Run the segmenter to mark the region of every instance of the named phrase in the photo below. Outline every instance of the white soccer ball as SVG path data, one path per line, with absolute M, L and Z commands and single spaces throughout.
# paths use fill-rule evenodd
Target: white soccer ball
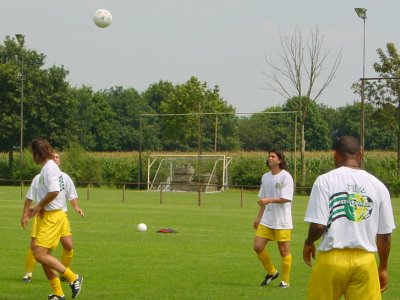
M 141 232 L 145 232 L 147 229 L 147 225 L 143 223 L 141 223 L 137 225 L 137 231 Z
M 108 10 L 104 9 L 99 9 L 94 13 L 93 20 L 94 22 L 98 27 L 103 28 L 107 27 L 111 24 L 112 20 L 112 16 L 110 12 Z

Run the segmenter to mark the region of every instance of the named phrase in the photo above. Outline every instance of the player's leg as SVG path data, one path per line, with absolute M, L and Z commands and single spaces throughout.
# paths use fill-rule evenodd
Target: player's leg
M 292 258 L 290 250 L 291 230 L 276 230 L 276 238 L 278 242 L 278 247 L 280 254 L 282 258 L 282 281 L 280 285 L 280 287 L 285 288 L 289 287 Z
M 73 250 L 72 233 L 70 224 L 68 218 L 66 218 L 62 229 L 60 241 L 63 247 L 62 255 L 61 258 L 61 262 L 67 267 L 71 266 L 71 262 L 73 257 Z
M 307 294 L 307 300 L 338 300 L 344 292 L 348 284 L 350 264 L 348 252 L 347 250 L 332 250 L 325 252 L 319 252 L 317 255 L 315 264 L 312 269 L 311 277 L 308 283 Z
M 273 264 L 269 253 L 266 248 L 266 246 L 269 241 L 274 239 L 274 234 L 272 230 L 262 225 L 259 225 L 256 231 L 256 236 L 255 236 L 253 248 L 256 253 L 258 258 L 262 263 L 267 274 L 266 275 L 261 285 L 268 285 L 271 281 L 275 279 L 279 276 L 279 272 L 278 272 Z
M 64 297 L 64 294 L 61 285 L 60 281 L 55 270 L 65 272 L 65 267 L 56 259 L 51 255 L 50 249 L 43 247 L 35 245 L 33 248 L 33 252 L 37 261 L 41 263 L 44 272 L 48 280 L 52 290 L 52 294 L 60 297 Z
M 50 253 L 50 249 L 54 249 L 58 244 L 61 237 L 61 233 L 67 220 L 65 213 L 61 211 L 55 211 L 51 212 L 45 212 L 42 218 L 38 219 L 38 226 L 35 244 L 33 248 L 35 259 L 43 265 L 45 273 L 51 284 L 57 285 L 59 281 L 58 277 L 54 278 L 54 273 L 52 270 L 56 271 L 66 278 L 71 286 L 73 298 L 74 298 L 79 294 L 83 279 L 66 267 Z
M 353 300 L 364 299 L 367 297 L 371 300 L 378 300 L 382 299 L 380 288 L 378 271 L 375 257 L 373 253 L 368 252 L 358 249 L 353 249 L 351 252 L 352 269 L 351 270 L 352 275 L 349 283 L 347 288 L 345 292 L 345 296 L 346 300 Z
M 31 244 L 26 254 L 25 261 L 25 274 L 23 278 L 23 281 L 27 283 L 28 283 L 31 281 L 34 268 L 35 268 L 37 262 L 36 261 L 33 254 L 32 247 L 32 246 L 34 242 L 34 238 L 31 238 Z
M 33 271 L 36 265 L 36 261 L 34 257 L 32 249 L 36 235 L 36 230 L 37 218 L 36 216 L 32 218 L 31 237 L 31 242 L 25 258 L 25 275 L 24 275 L 22 280 L 27 283 L 28 283 L 32 280 Z
M 72 237 L 71 235 L 69 236 L 65 236 L 61 237 L 60 241 L 63 247 L 61 258 L 61 262 L 64 266 L 69 267 L 73 258 L 73 246 Z

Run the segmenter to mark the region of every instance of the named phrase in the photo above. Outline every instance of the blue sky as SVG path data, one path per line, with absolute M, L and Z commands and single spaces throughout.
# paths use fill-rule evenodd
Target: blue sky
M 281 96 L 266 89 L 266 78 L 262 71 L 268 72 L 265 61 L 266 57 L 276 58 L 279 51 L 279 34 L 291 35 L 298 29 L 307 42 L 311 30 L 317 27 L 324 38 L 325 49 L 331 50 L 331 59 L 342 50 L 342 63 L 334 81 L 318 101 L 332 107 L 336 107 L 353 103 L 357 98 L 350 89 L 351 85 L 362 76 L 363 22 L 355 14 L 354 7 L 367 7 L 366 34 L 366 77 L 376 76 L 371 65 L 377 61 L 376 48 L 385 48 L 386 42 L 392 42 L 400 48 L 399 22 L 400 18 L 400 0 L 377 1 L 373 0 L 356 1 L 342 0 L 331 1 L 319 0 L 292 1 L 244 0 L 42 0 L 2 0 L 0 6 L 3 14 L 0 20 L 0 37 L 2 42 L 6 36 L 21 33 L 26 35 L 26 46 L 45 54 L 47 65 L 63 65 L 70 73 L 67 79 L 73 86 L 90 85 L 96 90 L 115 86 L 132 87 L 142 93 L 150 84 L 163 80 L 170 81 L 176 84 L 183 83 L 194 75 L 211 86 L 219 85 L 221 96 L 239 112 L 258 112 L 272 105 L 282 104 L 285 100 Z M 113 16 L 113 24 L 105 29 L 96 28 L 92 20 L 93 12 L 99 8 L 109 9 Z

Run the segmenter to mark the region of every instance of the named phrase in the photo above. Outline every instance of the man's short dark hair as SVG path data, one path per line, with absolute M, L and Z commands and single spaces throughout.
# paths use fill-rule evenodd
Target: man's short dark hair
M 359 154 L 361 151 L 361 146 L 359 140 L 352 136 L 342 136 L 334 142 L 333 146 L 333 150 L 337 153 L 343 156 L 353 156 Z

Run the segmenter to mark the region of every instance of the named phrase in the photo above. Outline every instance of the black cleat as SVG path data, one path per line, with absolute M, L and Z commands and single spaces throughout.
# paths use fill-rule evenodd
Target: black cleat
M 65 300 L 65 296 L 60 296 L 52 294 L 48 296 L 48 300 Z
M 78 275 L 78 277 L 74 282 L 70 283 L 71 288 L 72 292 L 72 297 L 73 299 L 77 297 L 79 294 L 81 290 L 83 279 L 84 278 Z
M 275 279 L 279 276 L 279 273 L 276 269 L 276 272 L 274 274 L 270 275 L 267 274 L 265 277 L 265 278 L 261 284 L 261 286 L 265 286 L 269 284 L 270 284 L 271 281 Z

